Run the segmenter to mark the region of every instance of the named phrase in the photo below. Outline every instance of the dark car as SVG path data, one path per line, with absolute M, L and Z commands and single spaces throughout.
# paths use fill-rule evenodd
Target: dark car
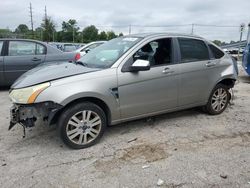
M 80 58 L 80 54 L 75 52 L 65 53 L 61 51 L 46 43 L 34 40 L 18 39 L 0 39 L 0 86 L 10 86 L 20 75 L 42 63 L 58 62 L 65 61 L 74 61 Z

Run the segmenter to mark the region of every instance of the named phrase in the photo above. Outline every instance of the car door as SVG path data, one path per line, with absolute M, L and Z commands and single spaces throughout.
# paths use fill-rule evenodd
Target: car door
M 39 64 L 44 62 L 45 58 L 46 51 L 46 47 L 44 45 L 31 41 L 13 40 L 9 40 L 8 43 L 7 54 L 4 59 L 4 79 L 7 84 L 11 84 L 21 75 L 27 71 L 33 68 Z
M 208 85 L 209 85 L 209 77 L 212 72 L 212 68 L 217 64 L 211 60 L 210 62 L 210 57 L 208 48 L 205 42 L 202 40 L 190 38 L 177 38 L 178 41 L 180 57 L 179 61 L 180 61 L 180 83 L 179 106 L 185 106 L 198 104 L 202 104 L 207 101 L 207 97 L 210 93 Z
M 179 84 L 178 77 L 178 72 L 179 74 L 178 66 L 175 62 L 174 56 L 174 52 L 171 38 L 167 38 L 167 39 L 160 39 L 152 41 L 143 46 L 143 47 L 131 56 L 123 66 L 121 70 L 118 69 L 118 89 L 120 106 L 121 118 L 123 119 L 127 119 L 148 114 L 152 114 L 157 113 L 175 108 L 177 107 L 178 89 Z M 126 68 L 134 63 L 136 59 L 150 60 L 150 70 L 146 71 L 132 72 L 123 71 L 127 69 Z M 160 43 L 163 42 L 164 44 L 164 40 L 168 45 L 169 52 L 166 52 L 162 58 L 156 58 L 157 54 L 159 51 Z M 155 60 L 157 59 L 157 63 Z

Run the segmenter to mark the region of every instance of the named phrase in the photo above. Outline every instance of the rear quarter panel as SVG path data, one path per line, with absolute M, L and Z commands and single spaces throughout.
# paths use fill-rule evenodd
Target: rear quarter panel
M 211 92 L 216 85 L 221 81 L 225 79 L 230 79 L 237 80 L 237 73 L 234 67 L 233 61 L 229 55 L 225 54 L 225 56 L 220 59 L 212 60 L 215 61 L 217 64 L 217 66 L 213 67 L 210 68 L 213 69 L 213 73 L 209 77 L 208 87 L 210 92 Z M 206 98 L 208 99 L 210 95 L 210 93 L 208 93 Z

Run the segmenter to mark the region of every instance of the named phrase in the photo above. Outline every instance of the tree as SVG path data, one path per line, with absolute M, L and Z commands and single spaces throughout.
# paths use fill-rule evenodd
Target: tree
M 102 31 L 99 35 L 99 40 L 107 40 L 107 35 L 105 31 Z
M 120 37 L 124 36 L 123 33 L 120 33 L 119 36 Z
M 29 30 L 28 26 L 24 24 L 20 24 L 15 30 L 16 33 L 27 33 Z
M 77 25 L 77 21 L 73 19 L 71 19 L 67 22 L 63 21 L 62 26 L 63 35 L 62 38 L 64 41 L 71 41 L 75 42 L 76 37 L 77 39 L 78 32 L 80 28 Z
M 53 41 L 53 37 L 55 30 L 55 25 L 51 18 L 49 17 L 43 19 L 43 24 L 42 22 L 41 27 L 43 30 L 43 41 L 48 41 L 46 42 Z
M 110 40 L 117 37 L 117 35 L 112 31 L 108 31 L 107 34 L 107 40 Z
M 43 28 L 41 27 L 37 27 L 34 32 L 35 35 L 35 39 L 43 40 Z
M 219 40 L 214 40 L 213 43 L 219 46 L 221 46 L 222 42 Z
M 11 33 L 12 34 L 10 30 L 8 29 L 0 29 L 0 38 L 6 38 L 10 37 Z
M 90 25 L 92 26 L 89 26 L 83 29 L 82 34 L 83 43 L 84 42 L 89 42 L 98 40 L 98 30 L 94 25 Z

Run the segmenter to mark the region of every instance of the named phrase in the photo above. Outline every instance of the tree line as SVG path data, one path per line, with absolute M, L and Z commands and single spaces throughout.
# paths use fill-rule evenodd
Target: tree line
M 115 32 L 111 30 L 106 32 L 104 31 L 99 31 L 96 26 L 92 25 L 85 27 L 82 31 L 78 26 L 77 22 L 75 19 L 71 19 L 67 21 L 63 21 L 61 25 L 61 30 L 57 31 L 55 30 L 56 26 L 54 21 L 49 17 L 45 18 L 44 18 L 40 26 L 36 28 L 35 29 L 34 31 L 30 30 L 28 26 L 25 24 L 19 24 L 16 29 L 12 31 L 8 29 L 0 29 L 0 38 L 20 38 L 40 40 L 43 41 L 50 42 L 54 41 L 55 42 L 66 42 L 87 43 L 92 41 L 101 40 L 110 40 L 119 36 L 123 36 L 123 33 L 116 34 Z
M 49 17 L 45 17 L 40 26 L 36 28 L 32 32 L 26 24 L 19 24 L 16 29 L 12 31 L 8 29 L 0 29 L 0 38 L 19 38 L 32 39 L 44 41 L 49 42 L 69 42 L 82 43 L 86 43 L 98 40 L 110 40 L 119 36 L 123 36 L 123 33 L 116 34 L 114 31 L 99 31 L 96 26 L 92 25 L 85 27 L 82 31 L 78 26 L 76 19 L 71 19 L 67 21 L 63 21 L 61 25 L 61 30 L 56 31 L 56 26 L 54 21 Z M 232 43 L 235 43 L 235 41 L 231 41 L 228 43 L 218 40 L 212 41 L 219 46 Z

